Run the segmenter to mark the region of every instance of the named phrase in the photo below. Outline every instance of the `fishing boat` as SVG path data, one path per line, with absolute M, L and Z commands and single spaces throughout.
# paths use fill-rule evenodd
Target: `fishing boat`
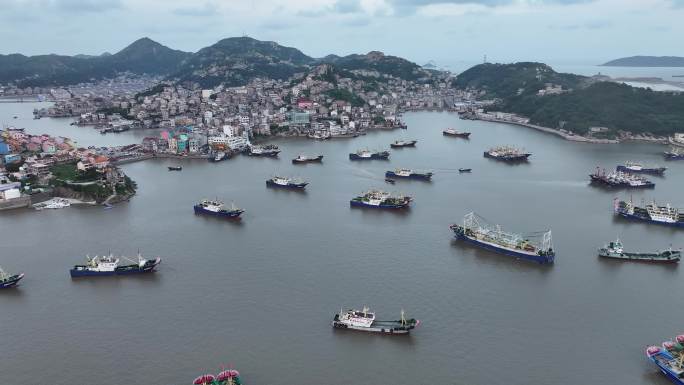
M 666 349 L 656 346 L 650 346 L 646 348 L 646 355 L 649 360 L 656 365 L 661 372 L 673 383 L 679 385 L 684 385 L 684 354 L 676 355 L 667 351 Z
M 672 147 L 669 151 L 665 151 L 663 154 L 666 160 L 684 160 L 684 151 L 676 147 Z
M 307 136 L 308 138 L 318 140 L 326 140 L 331 138 L 331 135 L 329 131 L 325 131 L 317 130 L 318 131 L 310 132 Z
M 255 157 L 277 157 L 280 152 L 279 148 L 275 145 L 258 146 L 252 145 L 247 151 L 247 155 Z
M 459 173 L 469 173 L 473 170 L 470 168 L 460 168 L 458 169 Z
M 385 182 L 390 184 L 394 184 L 397 182 L 393 179 L 389 178 L 385 178 Z
M 321 163 L 324 156 L 322 155 L 318 155 L 312 156 L 299 154 L 296 158 L 292 159 L 292 163 L 294 164 L 315 163 Z
M 669 203 L 665 205 L 658 205 L 654 200 L 652 203 L 642 204 L 638 206 L 631 201 L 624 201 L 614 198 L 614 213 L 624 218 L 658 224 L 679 227 L 684 227 L 684 210 L 672 207 Z
M 484 157 L 501 161 L 511 163 L 526 162 L 531 155 L 531 153 L 527 153 L 520 149 L 514 147 L 508 146 L 500 146 L 498 147 L 494 147 L 484 152 Z
M 442 131 L 444 136 L 449 136 L 465 138 L 468 139 L 471 133 L 469 132 L 463 132 L 456 130 L 452 128 L 448 128 Z
M 626 161 L 625 163 L 617 166 L 615 171 L 620 171 L 630 173 L 637 173 L 659 175 L 663 175 L 667 168 L 656 165 L 645 165 L 641 163 L 637 162 L 630 161 Z
M 16 274 L 7 274 L 0 266 L 0 289 L 9 288 L 17 286 L 18 282 L 24 277 L 24 273 Z
M 355 207 L 364 207 L 386 209 L 401 209 L 408 208 L 413 199 L 409 196 L 397 195 L 393 195 L 387 192 L 376 190 L 369 190 L 363 194 L 354 198 L 350 202 L 350 206 Z
M 667 250 L 654 253 L 630 252 L 625 252 L 622 244 L 618 238 L 616 241 L 610 242 L 598 250 L 598 254 L 600 257 L 643 262 L 658 263 L 679 263 L 681 255 L 681 250 L 673 250 L 671 247 Z
M 56 197 L 43 202 L 37 203 L 33 205 L 33 208 L 39 211 L 46 209 L 59 209 L 68 207 L 71 205 L 71 201 L 67 199 L 63 198 Z
M 405 335 L 409 334 L 411 330 L 418 326 L 420 322 L 415 319 L 406 319 L 403 309 L 401 312 L 400 319 L 391 321 L 381 321 L 375 319 L 375 313 L 371 312 L 369 308 L 364 306 L 362 310 L 358 310 L 350 309 L 343 312 L 341 308 L 339 313 L 334 316 L 332 323 L 333 328 L 383 334 L 398 335 Z
M 408 141 L 404 140 L 397 140 L 390 144 L 390 147 L 395 148 L 411 147 L 415 147 L 417 140 L 410 140 Z
M 240 215 L 245 212 L 244 210 L 236 207 L 232 203 L 230 208 L 226 208 L 225 204 L 222 201 L 216 200 L 203 199 L 200 203 L 194 205 L 194 210 L 195 214 L 201 214 L 233 219 L 239 219 Z
M 537 262 L 542 264 L 553 263 L 555 258 L 555 252 L 552 246 L 552 238 L 551 231 L 538 232 L 525 236 L 518 234 L 503 231 L 498 225 L 493 226 L 486 223 L 484 219 L 472 212 L 465 215 L 463 220 L 463 224 L 453 224 L 449 227 L 454 233 L 457 240 L 466 242 L 481 248 L 507 255 Z M 531 238 L 542 238 L 537 242 L 532 241 Z
M 231 369 L 221 371 L 218 375 L 214 376 L 213 374 L 206 374 L 199 376 L 193 381 L 193 385 L 241 385 L 240 373 L 237 370 Z
M 390 155 L 388 151 L 378 151 L 372 152 L 368 150 L 359 150 L 354 153 L 349 153 L 349 160 L 370 160 L 377 159 L 384 160 L 388 159 Z
M 286 177 L 274 176 L 266 181 L 267 187 L 284 188 L 289 189 L 296 189 L 301 190 L 305 188 L 309 183 L 304 180 Z
M 182 166 L 168 166 L 168 171 L 180 171 L 182 170 Z
M 386 178 L 399 178 L 412 179 L 427 180 L 431 180 L 433 173 L 431 172 L 417 172 L 410 169 L 400 168 L 393 171 L 388 171 L 384 174 Z
M 126 257 L 121 258 L 137 263 L 125 265 L 120 265 L 120 259 L 110 254 L 109 256 L 96 256 L 92 258 L 86 256 L 87 262 L 83 265 L 75 265 L 70 271 L 71 277 L 96 276 L 130 275 L 135 274 L 152 273 L 160 263 L 162 259 L 158 257 L 152 260 L 145 259 L 139 253 L 137 257 L 137 262 Z
M 208 160 L 211 162 L 219 162 L 230 158 L 230 157 L 226 152 L 222 151 L 217 151 L 215 152 L 210 154 Z
M 651 188 L 655 188 L 655 183 L 640 176 L 620 171 L 617 171 L 608 173 L 604 170 L 600 170 L 598 166 L 595 172 L 589 175 L 590 177 L 591 184 L 614 188 L 627 188 L 632 189 Z

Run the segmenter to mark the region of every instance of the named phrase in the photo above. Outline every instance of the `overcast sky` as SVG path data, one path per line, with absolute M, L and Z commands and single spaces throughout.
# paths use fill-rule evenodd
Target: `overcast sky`
M 569 64 L 600 63 L 613 58 L 642 54 L 684 56 L 684 0 L 245 0 L 0 0 L 0 53 L 23 53 L 29 55 L 51 53 L 66 54 L 116 52 L 138 38 L 146 36 L 170 47 L 187 51 L 195 51 L 226 37 L 246 35 L 298 48 L 308 55 L 318 57 L 330 54 L 364 53 L 373 49 L 404 57 L 422 64 L 431 59 L 440 64 L 481 61 L 485 53 L 491 61 L 505 62 L 527 60 Z

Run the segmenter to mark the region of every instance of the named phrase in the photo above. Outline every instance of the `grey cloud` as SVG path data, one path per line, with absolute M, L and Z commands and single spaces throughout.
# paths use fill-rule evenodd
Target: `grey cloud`
M 52 0 L 48 3 L 58 10 L 72 12 L 102 12 L 114 9 L 119 9 L 123 8 L 123 4 L 122 0 Z

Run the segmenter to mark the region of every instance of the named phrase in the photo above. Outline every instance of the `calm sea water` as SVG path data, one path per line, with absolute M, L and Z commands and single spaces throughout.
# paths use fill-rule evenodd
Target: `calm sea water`
M 181 172 L 167 172 L 165 167 L 179 163 L 168 159 L 124 165 L 125 172 L 138 182 L 139 195 L 109 211 L 95 206 L 49 211 L 22 210 L 0 213 L 0 262 L 8 271 L 27 273 L 20 288 L 0 293 L 0 323 L 4 348 L 0 354 L 0 371 L 5 379 L 22 379 L 27 383 L 76 384 L 189 384 L 196 375 L 232 365 L 242 372 L 246 384 L 520 384 L 667 384 L 644 359 L 643 348 L 683 332 L 684 309 L 679 305 L 684 287 L 681 268 L 613 262 L 596 258 L 596 249 L 619 235 L 628 248 L 647 251 L 684 243 L 681 231 L 616 220 L 610 211 L 615 193 L 589 187 L 587 174 L 597 165 L 609 167 L 628 159 L 661 162 L 662 146 L 646 144 L 598 145 L 574 143 L 524 128 L 494 123 L 463 121 L 449 113 L 415 113 L 404 116 L 410 129 L 372 133 L 356 139 L 331 141 L 280 140 L 281 159 L 236 158 L 219 164 L 187 160 Z M 552 228 L 557 255 L 555 266 L 539 266 L 454 243 L 448 225 L 472 210 L 510 230 L 525 232 Z M 68 269 L 91 253 L 135 254 L 139 248 L 146 255 L 162 255 L 163 263 L 155 276 L 70 280 Z M 383 319 L 395 319 L 402 308 L 422 322 L 410 337 L 388 337 L 333 331 L 330 318 L 341 308 L 367 304 Z M 68 126 L 68 120 L 31 120 L 29 104 L 0 104 L 0 118 L 35 131 L 76 137 L 82 145 L 138 142 L 145 132 L 102 136 L 90 128 Z M 373 186 L 414 195 L 416 204 L 404 214 L 350 209 L 349 199 Z M 634 199 L 655 198 L 684 206 L 684 163 L 672 163 L 653 191 L 632 193 Z M 193 215 L 192 204 L 205 197 L 218 197 L 247 209 L 240 224 Z M 399 138 L 418 139 L 417 147 L 392 151 L 390 162 L 351 163 L 346 154 L 361 147 L 380 148 Z M 530 164 L 511 166 L 482 158 L 485 148 L 502 144 L 522 146 L 533 153 Z M 383 183 L 383 172 L 398 166 L 435 170 L 434 182 Z M 308 178 L 312 182 L 305 193 L 266 189 L 265 180 L 275 172 Z M 289 160 L 302 152 L 325 154 L 323 165 L 294 166 Z M 448 126 L 473 132 L 469 141 L 441 136 L 441 130 Z M 458 167 L 473 167 L 471 175 L 457 174 Z

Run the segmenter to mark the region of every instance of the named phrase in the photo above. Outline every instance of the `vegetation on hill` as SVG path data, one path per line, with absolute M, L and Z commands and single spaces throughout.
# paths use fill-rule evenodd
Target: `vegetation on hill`
M 553 128 L 561 128 L 580 134 L 587 134 L 591 127 L 605 127 L 609 129 L 607 136 L 616 136 L 620 130 L 638 134 L 648 133 L 664 136 L 680 130 L 684 127 L 684 95 L 632 87 L 624 84 L 611 82 L 595 82 L 588 78 L 575 75 L 558 73 L 542 63 L 516 63 L 514 64 L 484 64 L 473 67 L 457 77 L 456 86 L 463 89 L 467 88 L 483 90 L 486 98 L 498 98 L 498 102 L 491 109 L 519 114 L 530 118 L 531 123 Z M 548 84 L 561 85 L 566 92 L 555 95 L 538 96 L 537 92 Z
M 119 73 L 128 72 L 139 74 L 164 75 L 176 71 L 179 66 L 190 54 L 182 51 L 173 50 L 147 38 L 141 38 L 114 55 L 103 55 L 95 57 L 52 55 L 25 56 L 20 54 L 0 55 L 0 83 L 14 83 L 21 87 L 50 86 L 66 85 L 114 77 Z
M 376 71 L 382 75 L 384 74 L 407 80 L 415 80 L 427 76 L 427 73 L 418 65 L 402 58 L 394 56 L 385 55 L 381 52 L 373 51 L 365 55 L 354 54 L 342 57 L 330 55 L 320 60 L 321 63 L 332 64 L 344 71 Z
M 365 105 L 365 101 L 361 97 L 350 91 L 345 89 L 337 88 L 329 90 L 324 93 L 329 97 L 335 100 L 339 100 L 344 101 L 350 103 L 354 107 L 361 107 Z

